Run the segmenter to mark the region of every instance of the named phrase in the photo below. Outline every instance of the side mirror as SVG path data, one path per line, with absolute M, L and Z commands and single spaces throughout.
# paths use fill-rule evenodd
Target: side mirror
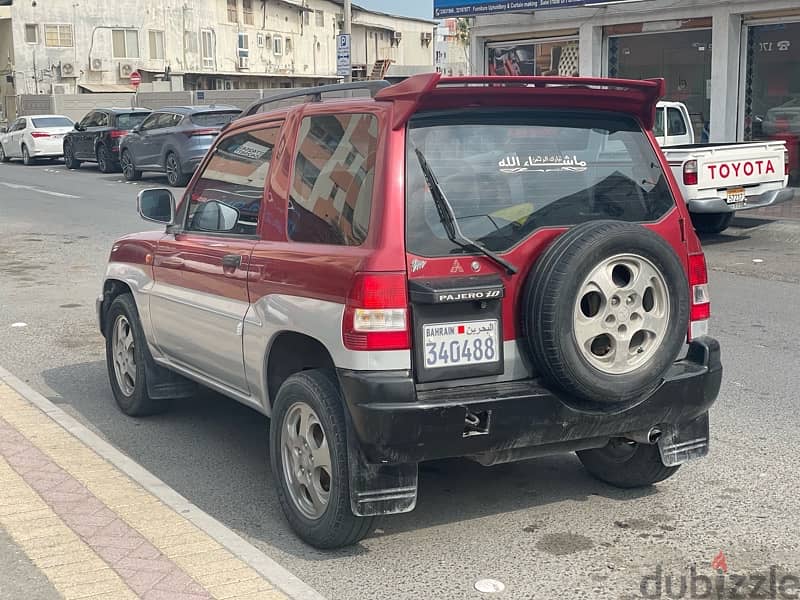
M 208 200 L 198 206 L 191 218 L 191 224 L 193 229 L 206 231 L 219 232 L 225 232 L 232 231 L 238 225 L 240 213 L 236 208 L 221 202 L 214 200 Z
M 137 134 L 141 132 L 141 127 L 142 126 L 138 125 L 136 126 L 130 130 L 130 133 L 134 133 Z
M 140 216 L 145 220 L 171 226 L 174 223 L 176 210 L 174 197 L 171 191 L 165 188 L 154 188 L 141 191 L 137 197 L 137 210 Z
M 81 131 L 84 129 L 80 123 L 79 122 L 75 122 L 77 123 L 74 123 L 74 129 L 77 131 Z

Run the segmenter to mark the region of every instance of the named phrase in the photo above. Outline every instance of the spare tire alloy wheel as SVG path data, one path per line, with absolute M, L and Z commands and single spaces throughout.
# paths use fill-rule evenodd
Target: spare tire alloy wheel
M 683 347 L 689 322 L 688 282 L 683 265 L 672 247 L 660 236 L 637 224 L 615 221 L 592 221 L 572 228 L 554 241 L 535 264 L 526 283 L 523 313 L 523 329 L 534 367 L 547 380 L 581 402 L 600 404 L 638 401 L 657 387 Z

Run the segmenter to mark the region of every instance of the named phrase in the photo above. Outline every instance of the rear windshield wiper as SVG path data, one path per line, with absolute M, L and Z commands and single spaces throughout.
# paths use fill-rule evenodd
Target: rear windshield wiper
M 509 275 L 518 273 L 518 268 L 481 244 L 466 237 L 460 229 L 453 209 L 446 197 L 435 175 L 421 150 L 414 149 L 429 188 L 442 224 L 449 240 L 460 247 L 468 251 L 479 252 L 504 268 Z

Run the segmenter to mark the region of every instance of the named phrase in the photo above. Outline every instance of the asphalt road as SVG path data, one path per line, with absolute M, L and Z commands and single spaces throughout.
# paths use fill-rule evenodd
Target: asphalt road
M 461 459 L 422 465 L 418 508 L 411 514 L 384 519 L 372 535 L 354 548 L 321 554 L 297 541 L 288 529 L 278 507 L 267 459 L 267 421 L 250 410 L 210 392 L 176 404 L 169 414 L 140 420 L 123 417 L 113 406 L 103 358 L 103 340 L 96 328 L 93 303 L 112 241 L 119 235 L 148 227 L 135 216 L 135 191 L 146 185 L 164 184 L 154 176 L 134 186 L 89 167 L 70 173 L 60 165 L 0 165 L 0 363 L 72 414 L 209 513 L 232 528 L 332 600 L 379 598 L 406 599 L 483 598 L 473 587 L 481 577 L 503 581 L 506 592 L 493 596 L 512 599 L 640 598 L 640 580 L 660 568 L 663 575 L 711 574 L 710 560 L 722 549 L 732 574 L 768 575 L 771 567 L 800 576 L 798 432 L 800 413 L 797 409 L 800 270 L 800 223 L 744 220 L 724 234 L 707 239 L 714 318 L 711 332 L 722 342 L 726 372 L 721 397 L 712 412 L 712 452 L 709 459 L 685 466 L 674 478 L 652 489 L 622 492 L 592 480 L 570 454 L 487 469 Z

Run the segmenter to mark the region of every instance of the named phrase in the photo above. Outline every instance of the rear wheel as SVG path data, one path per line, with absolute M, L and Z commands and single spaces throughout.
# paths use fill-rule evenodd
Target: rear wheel
M 121 165 L 124 178 L 129 181 L 135 181 L 141 179 L 142 172 L 136 169 L 133 160 L 133 158 L 128 150 L 124 150 L 121 155 Z
M 31 156 L 28 149 L 26 145 L 23 144 L 21 149 L 22 151 L 22 156 L 23 164 L 27 166 L 33 165 L 35 163 L 35 159 Z
M 64 146 L 64 159 L 65 165 L 67 169 L 78 169 L 82 163 L 80 161 L 76 160 L 72 143 L 66 143 Z
M 343 402 L 333 375 L 323 370 L 308 370 L 289 377 L 280 388 L 273 408 L 270 433 L 270 451 L 273 476 L 277 485 L 279 500 L 289 524 L 299 537 L 316 548 L 336 548 L 356 543 L 370 532 L 374 521 L 374 517 L 357 517 L 352 512 L 350 502 L 348 457 Z
M 694 227 L 697 232 L 704 233 L 720 233 L 728 227 L 735 213 L 731 212 L 729 213 L 691 213 L 691 219 Z
M 669 467 L 664 466 L 657 445 L 641 444 L 620 438 L 615 438 L 602 448 L 580 451 L 576 453 L 588 472 L 599 480 L 621 488 L 634 488 L 647 486 L 664 480 L 671 476 L 678 470 L 679 466 Z
M 173 187 L 182 187 L 186 185 L 190 177 L 184 174 L 179 161 L 175 153 L 171 152 L 167 154 L 165 161 L 165 167 L 168 183 Z
M 116 171 L 114 162 L 109 152 L 104 144 L 100 144 L 97 149 L 96 155 L 99 172 L 106 174 Z

